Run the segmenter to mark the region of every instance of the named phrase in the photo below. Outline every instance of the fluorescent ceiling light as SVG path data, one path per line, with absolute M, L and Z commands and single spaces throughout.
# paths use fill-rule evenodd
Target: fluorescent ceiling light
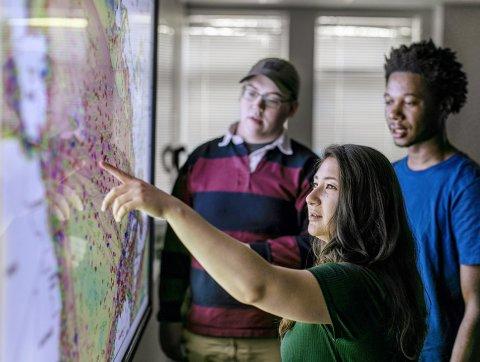
M 70 18 L 52 17 L 50 18 L 46 17 L 44 18 L 12 18 L 8 20 L 10 26 L 20 26 L 43 27 L 52 27 L 75 28 L 86 28 L 88 24 L 87 19 L 83 18 Z

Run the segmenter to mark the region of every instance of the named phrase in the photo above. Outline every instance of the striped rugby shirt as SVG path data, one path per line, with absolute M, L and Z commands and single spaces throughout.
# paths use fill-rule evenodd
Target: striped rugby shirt
M 200 146 L 191 154 L 180 171 L 172 193 L 189 205 L 213 225 L 236 239 L 249 244 L 252 249 L 272 264 L 294 268 L 305 268 L 312 265 L 313 257 L 310 246 L 310 239 L 306 231 L 308 223 L 305 198 L 309 191 L 317 157 L 312 151 L 288 137 L 285 133 L 272 143 L 250 154 L 243 140 L 230 132 L 222 138 L 215 139 Z M 217 337 L 277 337 L 278 318 L 251 306 L 241 304 L 224 291 L 187 252 L 170 227 L 168 226 L 161 261 L 160 290 L 160 308 L 158 319 L 165 322 L 178 322 L 182 320 L 182 305 L 189 286 L 191 299 L 186 319 L 186 328 L 196 334 Z

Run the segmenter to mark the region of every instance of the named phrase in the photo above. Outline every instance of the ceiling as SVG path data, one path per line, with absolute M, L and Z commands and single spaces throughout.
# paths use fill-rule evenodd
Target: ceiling
M 239 6 L 243 7 L 248 6 L 259 6 L 263 7 L 267 6 L 310 7 L 322 6 L 327 7 L 350 8 L 370 8 L 374 7 L 389 8 L 410 8 L 429 7 L 445 3 L 465 3 L 480 4 L 480 0 L 404 0 L 400 1 L 382 0 L 181 0 L 186 4 L 192 5 L 213 6 Z

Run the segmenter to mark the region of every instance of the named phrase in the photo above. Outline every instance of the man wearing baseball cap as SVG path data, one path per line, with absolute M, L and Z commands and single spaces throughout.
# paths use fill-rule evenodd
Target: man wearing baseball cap
M 277 58 L 266 58 L 257 62 L 241 80 L 240 120 L 232 124 L 225 135 L 199 146 L 190 156 L 180 171 L 172 194 L 187 203 L 216 227 L 243 242 L 272 264 L 294 268 L 304 268 L 312 264 L 313 258 L 306 230 L 307 215 L 305 209 L 305 197 L 309 190 L 317 156 L 306 147 L 289 138 L 284 125 L 294 115 L 298 107 L 299 76 L 294 66 L 288 61 Z M 160 294 L 160 339 L 163 351 L 171 358 L 179 360 L 186 358 L 190 361 L 223 361 L 227 360 L 270 361 L 280 360 L 277 318 L 253 307 L 241 304 L 227 294 L 186 251 L 171 228 L 168 228 L 161 263 Z M 188 310 L 185 317 L 181 311 L 183 304 Z M 184 303 L 189 290 L 188 303 Z

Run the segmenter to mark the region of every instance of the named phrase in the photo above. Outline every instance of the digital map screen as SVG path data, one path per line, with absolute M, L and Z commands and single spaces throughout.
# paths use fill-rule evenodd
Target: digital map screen
M 119 183 L 98 168 L 98 160 L 105 160 L 146 181 L 151 181 L 151 147 L 154 1 L 136 0 L 3 0 L 0 11 L 0 60 L 2 68 L 0 131 L 0 361 L 92 361 L 121 360 L 129 348 L 149 307 L 149 280 L 150 266 L 148 217 L 133 211 L 117 225 L 110 211 L 100 212 L 102 201 L 107 192 Z

